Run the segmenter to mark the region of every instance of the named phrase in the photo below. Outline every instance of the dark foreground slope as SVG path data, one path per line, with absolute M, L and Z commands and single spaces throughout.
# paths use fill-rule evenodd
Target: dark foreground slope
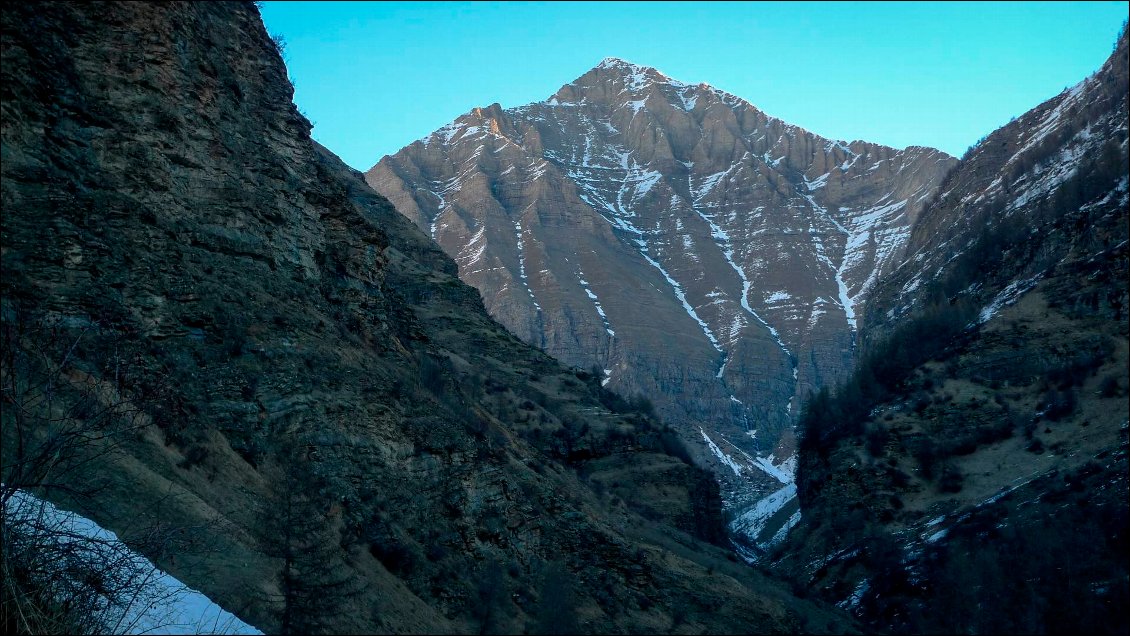
M 914 228 L 904 263 L 878 286 L 866 310 L 865 358 L 850 382 L 807 403 L 797 489 L 809 523 L 777 559 L 799 580 L 877 627 L 907 633 L 1125 633 L 1129 623 L 1127 446 L 1128 333 L 1127 40 L 1124 32 L 1111 58 L 1096 74 L 989 135 L 952 171 Z
M 261 629 L 375 632 L 665 631 L 710 632 L 840 631 L 850 626 L 842 615 L 792 596 L 715 545 L 721 527 L 718 491 L 709 475 L 685 462 L 679 443 L 638 404 L 634 408 L 600 389 L 598 378 L 569 370 L 515 339 L 487 316 L 477 292 L 459 281 L 454 263 L 350 170 L 309 138 L 310 124 L 296 111 L 284 67 L 252 4 L 42 4 L 3 8 L 2 161 L 3 478 L 6 485 L 32 487 L 131 539 L 160 536 L 165 549 L 151 553 L 163 567 Z

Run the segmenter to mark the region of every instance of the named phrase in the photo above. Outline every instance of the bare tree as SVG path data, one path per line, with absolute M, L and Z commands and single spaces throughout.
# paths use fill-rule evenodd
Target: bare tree
M 154 423 L 145 407 L 164 397 L 164 382 L 135 350 L 136 342 L 97 323 L 31 314 L 7 303 L 0 310 L 0 507 L 0 591 L 0 623 L 7 633 L 123 633 L 157 628 L 163 620 L 153 610 L 175 601 L 184 588 L 170 585 L 171 580 L 130 547 L 83 517 L 59 509 L 41 498 L 61 499 L 82 507 L 99 488 L 116 450 Z M 173 529 L 133 528 L 131 545 L 149 554 L 160 553 Z
M 81 499 L 92 494 L 98 483 L 83 473 L 108 456 L 125 441 L 153 423 L 143 406 L 163 397 L 163 384 L 138 353 L 132 353 L 122 337 L 94 322 L 72 327 L 60 316 L 36 319 L 19 310 L 7 312 L 0 324 L 0 417 L 3 450 L 0 454 L 0 503 L 6 503 L 18 490 L 62 491 Z M 144 394 L 137 391 L 141 374 L 148 375 Z
M 163 629 L 194 630 L 222 633 L 237 626 L 236 619 L 215 607 L 204 615 L 186 615 L 177 607 L 186 596 L 193 593 L 110 533 L 83 517 L 60 509 L 23 491 L 16 491 L 6 504 L 4 530 L 4 550 L 0 560 L 0 584 L 3 590 L 2 622 L 6 633 L 113 634 L 150 632 Z M 162 537 L 154 534 L 145 538 L 149 541 L 159 541 Z M 200 625 L 202 619 L 212 621 Z

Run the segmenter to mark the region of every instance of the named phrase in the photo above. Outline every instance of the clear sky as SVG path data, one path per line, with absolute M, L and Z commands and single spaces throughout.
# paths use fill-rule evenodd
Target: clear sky
M 890 3 L 744 3 L 734 2 L 586 3 L 264 2 L 262 13 L 269 32 L 285 37 L 287 67 L 296 88 L 295 102 L 315 125 L 312 136 L 361 171 L 475 107 L 497 102 L 507 108 L 545 99 L 610 55 L 653 68 L 686 83 L 704 82 L 744 98 L 768 114 L 832 139 L 860 139 L 900 147 L 925 144 L 958 155 L 986 134 L 1097 70 L 1110 54 L 1128 10 L 1127 2 Z

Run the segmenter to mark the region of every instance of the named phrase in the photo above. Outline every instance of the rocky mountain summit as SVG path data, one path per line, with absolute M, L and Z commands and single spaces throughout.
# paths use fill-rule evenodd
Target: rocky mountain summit
M 652 69 L 610 57 L 543 102 L 504 110 L 497 104 L 474 110 L 381 161 L 366 173 L 366 180 L 456 260 L 460 278 L 478 289 L 489 312 L 513 333 L 566 363 L 602 374 L 602 384 L 626 396 L 645 395 L 684 436 L 698 461 L 713 466 L 723 485 L 732 529 L 764 547 L 797 520 L 792 473 L 795 462 L 792 429 L 802 399 L 812 391 L 844 379 L 853 367 L 858 314 L 876 282 L 900 257 L 914 222 L 956 160 L 944 153 L 919 146 L 899 150 L 871 143 L 828 140 L 763 113 L 745 100 L 704 84 L 684 84 Z
M 717 485 L 643 403 L 630 404 L 601 387 L 599 377 L 565 367 L 511 335 L 489 317 L 476 290 L 457 279 L 457 264 L 310 135 L 310 124 L 295 108 L 284 64 L 253 3 L 46 3 L 5 5 L 2 11 L 2 80 L 0 355 L 3 494 L 23 488 L 94 520 L 258 629 L 290 633 L 747 632 L 850 631 L 854 623 L 834 608 L 806 601 L 720 547 L 723 519 Z M 5 624 L 24 620 L 9 612 L 8 589 L 56 610 L 59 600 L 4 525 Z M 532 278 L 541 266 L 532 243 L 515 255 Z

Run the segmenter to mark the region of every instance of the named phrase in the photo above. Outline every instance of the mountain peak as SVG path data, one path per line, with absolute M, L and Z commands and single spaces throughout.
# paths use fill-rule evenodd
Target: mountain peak
M 704 82 L 689 84 L 671 77 L 653 67 L 641 65 L 616 57 L 611 56 L 605 58 L 595 67 L 568 86 L 580 85 L 586 87 L 596 84 L 605 84 L 610 81 L 618 88 L 626 88 L 629 93 L 636 94 L 657 84 L 668 85 L 677 92 L 688 90 L 698 92 L 711 91 L 720 99 L 745 102 L 744 100 Z M 681 101 L 686 104 L 687 98 L 685 94 Z
M 621 58 L 611 56 L 604 58 L 594 69 L 623 69 L 633 71 L 648 71 L 646 70 L 656 71 L 651 67 L 642 66 Z
M 636 65 L 621 58 L 610 56 L 604 58 L 597 66 L 596 68 L 612 68 L 620 66 L 636 66 Z
M 606 57 L 595 67 L 589 72 L 610 71 L 627 80 L 634 91 L 649 84 L 653 81 L 671 81 L 669 77 L 653 67 L 639 65 L 617 57 Z
M 604 58 L 601 62 L 570 83 L 563 86 L 545 102 L 550 104 L 567 103 L 579 103 L 598 95 L 603 96 L 597 99 L 606 99 L 625 92 L 636 95 L 658 83 L 682 83 L 675 82 L 655 68 L 639 65 L 620 58 L 610 56 Z

